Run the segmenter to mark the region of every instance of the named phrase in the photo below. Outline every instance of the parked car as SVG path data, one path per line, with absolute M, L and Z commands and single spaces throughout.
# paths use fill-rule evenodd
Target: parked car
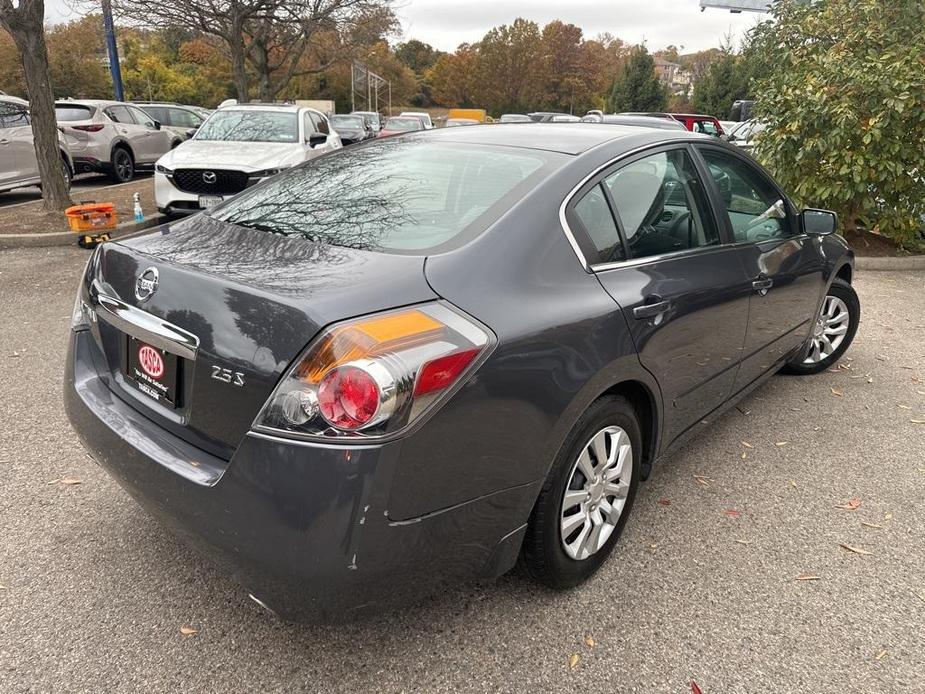
M 441 591 L 448 582 L 502 575 L 520 558 L 528 574 L 554 588 L 571 588 L 594 574 L 608 557 L 626 524 L 639 486 L 656 464 L 783 367 L 801 374 L 824 372 L 846 352 L 858 326 L 860 306 L 852 285 L 853 257 L 830 211 L 798 210 L 765 170 L 734 146 L 690 133 L 634 127 L 534 125 L 525 128 L 444 128 L 342 150 L 276 176 L 203 215 L 102 244 L 88 262 L 74 310 L 63 390 L 69 420 L 92 456 L 135 498 L 227 569 L 258 603 L 287 618 L 344 618 Z M 747 197 L 730 196 L 729 180 L 750 191 Z
M 216 205 L 266 178 L 325 153 L 339 149 L 342 145 L 340 138 L 324 114 L 312 108 L 283 104 L 242 104 L 223 107 L 212 114 L 203 124 L 192 138 L 159 159 L 155 168 L 155 196 L 158 210 L 167 215 L 176 216 L 192 214 Z
M 456 108 L 454 109 L 449 109 L 447 115 L 447 120 L 471 120 L 477 123 L 485 123 L 489 121 L 489 117 L 485 109 L 467 108 Z
M 693 132 L 706 134 L 718 137 L 724 134 L 723 128 L 718 119 L 712 116 L 699 114 L 693 114 L 671 113 L 671 117 L 683 124 L 685 128 Z
M 210 114 L 202 115 L 203 109 L 171 103 L 153 102 L 132 102 L 161 124 L 162 128 L 175 134 L 182 140 L 190 138 Z
M 26 186 L 41 185 L 28 105 L 27 101 L 0 93 L 0 192 Z M 61 158 L 61 166 L 67 187 L 69 188 L 74 170 L 72 158 L 63 135 L 59 133 L 58 139 Z
M 465 126 L 478 125 L 482 123 L 481 121 L 473 119 L 465 118 L 448 118 L 445 123 L 445 127 L 452 127 Z
M 181 137 L 161 127 L 160 123 L 136 106 L 118 101 L 86 100 L 64 100 L 55 103 L 56 117 L 73 157 L 76 172 L 97 172 L 106 173 L 117 182 L 131 181 L 137 170 L 152 167 L 159 157 L 181 142 Z
M 549 121 L 555 123 L 576 123 L 581 121 L 580 117 L 568 114 L 554 115 Z
M 527 114 L 530 119 L 535 122 L 552 122 L 554 117 L 569 115 L 561 112 L 534 112 Z
M 729 142 L 745 150 L 750 150 L 754 147 L 755 141 L 755 137 L 767 129 L 767 124 L 753 119 L 741 123 L 728 134 L 725 139 Z
M 503 114 L 498 121 L 503 124 L 518 123 L 530 123 L 535 122 L 530 116 L 523 114 Z
M 672 119 L 644 116 L 634 116 L 618 114 L 589 114 L 581 118 L 581 122 L 588 123 L 600 123 L 614 125 L 624 125 L 672 130 L 685 130 L 685 127 L 680 123 Z
M 375 135 L 380 130 L 382 127 L 382 120 L 381 116 L 378 112 L 370 111 L 352 111 L 351 115 L 362 115 Z
M 433 129 L 434 127 L 430 114 L 426 112 L 415 112 L 408 111 L 400 113 L 400 117 L 416 117 L 420 119 L 423 123 L 425 129 Z
M 331 124 L 337 132 L 341 139 L 343 145 L 356 144 L 375 137 L 375 134 L 367 121 L 362 115 L 354 114 L 349 115 L 341 114 L 334 114 L 329 119 Z
M 410 117 L 408 116 L 400 116 L 387 119 L 383 127 L 379 132 L 377 137 L 382 138 L 405 133 L 410 132 L 418 131 L 426 129 L 424 122 L 417 116 Z

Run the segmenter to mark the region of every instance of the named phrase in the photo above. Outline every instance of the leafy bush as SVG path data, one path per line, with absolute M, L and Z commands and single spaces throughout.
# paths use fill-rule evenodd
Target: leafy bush
M 821 0 L 805 4 L 796 0 L 780 0 L 772 5 L 773 21 L 756 27 L 748 53 L 762 64 L 752 88 L 757 101 L 755 116 L 770 125 L 757 142 L 756 155 L 803 204 L 830 208 L 838 212 L 846 229 L 860 225 L 876 229 L 909 248 L 916 245 L 925 205 L 925 4 L 920 0 Z

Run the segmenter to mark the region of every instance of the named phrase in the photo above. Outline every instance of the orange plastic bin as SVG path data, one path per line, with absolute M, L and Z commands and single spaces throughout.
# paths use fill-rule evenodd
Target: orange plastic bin
M 71 230 L 75 232 L 92 233 L 115 228 L 117 223 L 117 216 L 114 204 L 110 203 L 86 203 L 66 208 L 65 213 Z

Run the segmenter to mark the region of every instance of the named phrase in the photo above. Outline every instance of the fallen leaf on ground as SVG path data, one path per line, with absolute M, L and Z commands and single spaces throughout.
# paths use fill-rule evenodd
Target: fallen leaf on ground
M 742 452 L 741 457 L 742 460 L 747 459 L 747 454 L 746 452 Z
M 738 518 L 741 514 L 738 510 L 734 509 L 728 509 L 724 511 L 724 515 L 731 517 Z
M 587 636 L 585 639 L 585 644 L 590 648 L 594 648 L 596 644 L 596 642 L 592 636 Z
M 795 480 L 791 479 L 790 481 L 790 485 L 794 488 L 798 488 L 797 483 L 796 484 Z
M 779 447 L 785 446 L 789 444 L 789 441 L 782 441 L 780 442 L 776 442 L 775 445 Z
M 49 485 L 53 485 L 58 483 L 61 481 L 60 478 L 56 478 L 56 479 L 50 481 L 45 484 Z
M 657 503 L 664 506 L 668 506 L 671 505 L 671 501 L 669 499 L 665 498 L 660 498 Z
M 887 656 L 889 652 L 886 650 L 882 650 L 877 654 L 876 659 L 878 661 L 882 660 L 883 658 Z
M 842 391 L 833 387 L 831 387 L 831 391 L 833 395 L 841 397 L 843 395 Z
M 181 634 L 185 636 L 189 636 L 197 634 L 198 630 L 190 626 L 181 626 L 179 630 Z
M 844 549 L 850 552 L 861 555 L 869 555 L 874 554 L 867 550 L 842 543 L 840 543 L 839 546 Z
M 750 443 L 745 441 L 741 441 L 742 445 L 750 449 L 754 448 L 754 446 Z
M 5 585 L 1 584 L 0 585 L 0 590 L 7 590 L 7 587 Z
M 883 527 L 884 526 L 878 524 L 867 522 L 863 522 L 862 520 L 861 525 L 866 527 L 878 529 L 882 529 Z
M 854 497 L 849 499 L 842 504 L 836 506 L 836 508 L 839 508 L 851 511 L 857 510 L 861 505 L 862 502 L 860 498 Z
M 576 653 L 569 656 L 568 664 L 570 669 L 575 669 L 580 661 L 580 655 Z
M 742 539 L 736 539 L 735 541 L 743 545 L 748 545 L 752 542 L 750 540 Z
M 61 484 L 70 486 L 73 485 L 77 485 L 82 483 L 81 479 L 71 478 L 64 478 L 60 480 Z
M 693 679 L 690 683 L 691 690 L 692 694 L 703 694 L 702 690 L 701 689 Z
M 911 419 L 910 422 L 912 423 L 921 424 L 925 424 L 925 419 Z
M 891 520 L 893 517 L 893 513 L 891 512 L 886 512 L 884 515 L 884 519 L 887 520 Z
M 807 574 L 801 574 L 803 575 L 797 576 L 795 580 L 800 581 L 812 581 L 821 580 L 821 577 L 817 575 Z

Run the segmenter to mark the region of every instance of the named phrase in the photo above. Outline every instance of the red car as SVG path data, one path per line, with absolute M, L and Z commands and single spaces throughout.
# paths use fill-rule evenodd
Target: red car
M 718 137 L 725 133 L 719 121 L 714 117 L 708 115 L 654 112 L 627 112 L 622 115 L 657 117 L 676 120 L 683 125 L 688 130 L 693 132 L 709 134 Z
M 400 117 L 391 117 L 387 119 L 383 127 L 379 132 L 377 136 L 379 138 L 410 132 L 423 130 L 425 129 L 423 121 L 419 117 L 405 116 Z
M 714 117 L 707 115 L 670 113 L 670 116 L 684 125 L 687 130 L 694 132 L 709 134 L 717 137 L 724 134 L 723 128 L 718 120 Z

